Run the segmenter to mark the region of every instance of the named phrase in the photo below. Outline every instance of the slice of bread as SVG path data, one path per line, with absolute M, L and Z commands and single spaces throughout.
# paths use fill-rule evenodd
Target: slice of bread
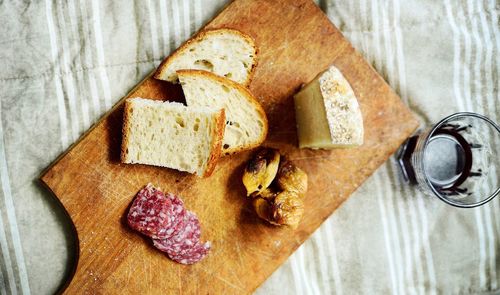
M 229 154 L 250 149 L 258 146 L 265 140 L 268 130 L 268 123 L 266 115 L 261 105 L 253 96 L 247 88 L 226 78 L 218 76 L 210 72 L 198 70 L 179 70 L 177 72 L 186 100 L 188 107 L 197 106 L 209 107 L 217 109 L 224 108 L 226 113 L 226 124 L 223 142 L 222 153 Z
M 177 83 L 178 79 L 176 71 L 183 69 L 197 69 L 209 71 L 232 80 L 243 85 L 247 85 L 250 83 L 256 64 L 257 49 L 251 37 L 237 30 L 231 29 L 218 29 L 203 31 L 185 43 L 161 63 L 156 72 L 154 78 L 162 80 Z
M 342 74 L 336 67 L 332 66 L 330 68 L 319 74 L 316 78 L 301 89 L 294 97 L 299 144 L 299 148 L 311 148 L 315 149 L 320 148 L 326 149 L 358 146 L 362 144 L 364 131 L 362 114 L 356 97 L 349 83 Z
M 121 159 L 123 163 L 135 163 L 152 165 L 171 168 L 192 173 L 205 177 L 210 175 L 213 171 L 221 152 L 221 145 L 225 123 L 225 113 L 223 109 L 198 107 L 187 107 L 182 104 L 173 102 L 165 102 L 140 98 L 130 98 L 125 101 L 122 148 L 121 153 Z

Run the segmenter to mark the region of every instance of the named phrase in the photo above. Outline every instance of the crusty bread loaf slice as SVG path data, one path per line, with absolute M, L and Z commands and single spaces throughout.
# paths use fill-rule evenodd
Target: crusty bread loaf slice
M 140 98 L 128 98 L 125 103 L 121 159 L 123 163 L 133 163 L 146 164 L 171 168 L 196 174 L 203 177 L 208 176 L 213 172 L 221 152 L 221 145 L 225 123 L 225 113 L 223 109 L 198 107 L 187 107 L 179 103 L 158 101 Z
M 316 78 L 301 89 L 294 97 L 299 144 L 300 148 L 322 148 L 326 149 L 358 146 L 362 144 L 364 131 L 362 114 L 354 92 L 349 83 L 342 74 L 336 67 L 332 66 L 330 68 L 319 74 Z
M 223 142 L 222 153 L 229 154 L 250 149 L 258 146 L 265 140 L 268 130 L 268 123 L 266 115 L 261 105 L 254 97 L 247 88 L 226 78 L 218 76 L 210 72 L 198 70 L 179 70 L 177 72 L 186 100 L 187 106 L 200 106 L 216 108 L 224 108 L 226 113 L 226 124 Z
M 250 83 L 256 64 L 257 49 L 251 37 L 237 30 L 231 29 L 217 29 L 211 30 L 203 31 L 185 43 L 161 63 L 156 72 L 154 78 L 175 83 L 179 80 L 175 71 L 183 69 L 197 69 L 209 71 L 232 80 L 243 85 L 247 85 Z

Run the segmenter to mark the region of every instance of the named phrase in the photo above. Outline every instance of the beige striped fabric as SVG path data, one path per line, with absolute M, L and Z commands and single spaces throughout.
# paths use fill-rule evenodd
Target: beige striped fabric
M 70 225 L 62 210 L 36 180 L 40 172 L 132 87 L 159 64 L 162 58 L 177 47 L 224 6 L 228 0 L 165 0 L 125 1 L 72 0 L 62 1 L 43 0 L 39 1 L 0 1 L 0 56 L 2 63 L 0 70 L 0 235 L 0 294 L 53 294 L 72 268 L 75 244 Z M 404 184 L 393 156 L 332 216 L 255 293 L 264 294 L 500 294 L 500 197 L 477 209 L 457 209 L 431 198 Z M 500 123 L 500 3 L 496 0 L 349 0 L 322 0 L 317 3 L 342 32 L 400 95 L 402 99 L 419 117 L 424 126 L 456 111 L 475 111 Z

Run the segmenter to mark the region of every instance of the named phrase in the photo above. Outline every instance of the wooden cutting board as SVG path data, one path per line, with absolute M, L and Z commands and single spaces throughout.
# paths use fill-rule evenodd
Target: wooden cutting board
M 351 45 L 311 0 L 236 0 L 228 5 L 206 28 L 236 28 L 252 36 L 260 49 L 259 62 L 250 89 L 264 106 L 270 123 L 270 132 L 265 144 L 279 149 L 309 174 L 309 189 L 306 199 L 305 217 L 297 230 L 270 226 L 256 217 L 241 182 L 242 169 L 251 152 L 224 157 L 219 163 L 214 174 L 205 179 L 172 170 L 142 165 L 126 165 L 119 162 L 122 119 L 122 100 L 74 146 L 44 173 L 42 180 L 60 201 L 73 221 L 79 242 L 78 261 L 72 280 L 66 285 L 65 293 L 119 294 L 172 293 L 195 294 L 232 294 L 252 292 L 293 253 L 350 194 L 392 154 L 417 126 L 417 121 L 395 93 Z M 302 84 L 309 81 L 319 72 L 331 64 L 337 65 L 351 84 L 359 100 L 364 118 L 365 143 L 361 148 L 329 151 L 298 150 L 292 96 Z M 175 263 L 153 247 L 149 240 L 130 230 L 124 223 L 124 217 L 135 194 L 148 182 L 182 196 L 188 209 L 197 213 L 202 223 L 202 239 L 212 241 L 212 251 L 206 259 L 192 266 L 186 266 Z M 138 96 L 148 98 L 178 100 L 182 97 L 179 88 L 147 77 L 127 97 Z

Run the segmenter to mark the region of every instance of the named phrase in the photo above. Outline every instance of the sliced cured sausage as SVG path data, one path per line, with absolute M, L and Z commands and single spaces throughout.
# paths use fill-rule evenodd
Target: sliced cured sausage
M 153 242 L 155 246 L 160 250 L 167 253 L 170 258 L 175 261 L 184 264 L 192 264 L 197 262 L 204 258 L 208 254 L 210 247 L 210 243 L 206 243 L 204 244 L 200 242 L 201 229 L 199 221 L 196 215 L 192 211 L 187 211 L 185 216 L 181 223 L 178 226 L 180 229 L 178 233 L 167 239 L 154 239 Z
M 162 239 L 166 239 L 171 237 L 176 234 L 180 229 L 180 225 L 185 215 L 187 210 L 184 208 L 184 204 L 182 200 L 178 197 L 170 193 L 165 194 L 165 196 L 171 203 L 171 205 L 167 215 L 169 220 L 167 224 L 164 228 L 160 229 L 158 236 Z
M 193 264 L 200 261 L 209 253 L 210 247 L 210 242 L 202 243 L 198 242 L 197 244 L 183 251 L 177 252 L 167 252 L 169 258 L 179 263 L 184 264 Z
M 172 205 L 172 201 L 166 197 L 163 193 L 155 188 L 150 184 L 139 191 L 136 196 L 127 216 L 127 220 L 130 227 L 150 237 L 162 239 L 168 237 L 167 233 L 173 222 L 174 221 L 171 215 Z
M 189 248 L 198 243 L 200 238 L 201 232 L 200 224 L 198 219 L 195 214 L 190 211 L 186 211 L 186 213 L 182 221 L 178 225 L 179 229 L 177 233 L 171 237 L 167 239 L 154 239 L 153 241 L 155 246 L 162 251 L 167 252 L 178 252 Z
M 153 238 L 153 243 L 155 247 L 164 252 L 173 260 L 182 264 L 192 264 L 197 262 L 204 258 L 208 253 L 210 249 L 210 242 L 200 243 L 201 227 L 198 217 L 194 213 L 185 209 L 183 201 L 178 197 L 170 193 L 165 194 L 148 183 L 136 196 L 128 213 L 127 220 L 130 227 L 140 232 Z

